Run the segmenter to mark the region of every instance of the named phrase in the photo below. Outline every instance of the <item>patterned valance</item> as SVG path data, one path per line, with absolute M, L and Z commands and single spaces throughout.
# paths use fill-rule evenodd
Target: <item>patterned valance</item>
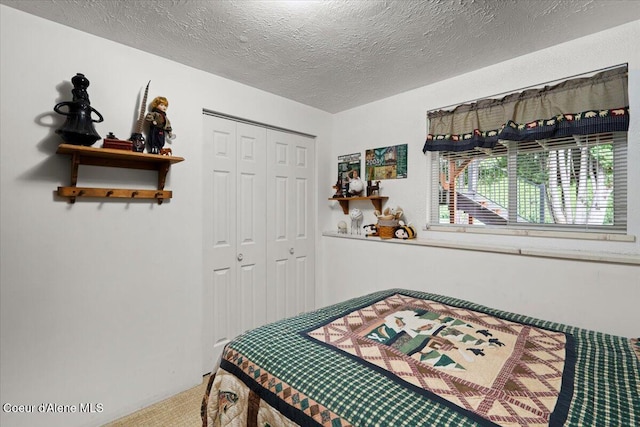
M 498 140 L 529 141 L 573 135 L 580 135 L 628 130 L 629 122 L 627 66 L 601 72 L 590 77 L 567 80 L 556 85 L 511 94 L 499 99 L 486 99 L 468 104 L 462 104 L 450 111 L 439 110 L 428 113 L 429 125 L 429 133 L 422 151 L 465 151 L 476 147 L 493 148 Z

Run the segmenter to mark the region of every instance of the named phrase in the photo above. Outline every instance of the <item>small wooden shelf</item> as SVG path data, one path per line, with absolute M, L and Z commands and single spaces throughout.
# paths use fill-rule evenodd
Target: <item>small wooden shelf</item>
M 56 154 L 71 155 L 71 185 L 66 187 L 58 187 L 57 194 L 62 197 L 68 197 L 70 203 L 74 203 L 77 197 L 122 198 L 149 199 L 156 199 L 160 205 L 164 199 L 172 198 L 172 192 L 164 189 L 167 174 L 172 164 L 184 161 L 182 157 L 167 156 L 155 154 L 149 154 L 117 149 L 99 148 L 67 144 L 59 144 Z M 79 165 L 86 165 L 135 169 L 154 170 L 158 171 L 158 181 L 157 190 L 124 189 L 110 188 L 77 187 L 78 171 Z
M 382 204 L 389 198 L 386 196 L 370 196 L 366 197 L 362 196 L 355 197 L 348 197 L 330 198 L 327 200 L 334 200 L 339 202 L 343 210 L 344 214 L 349 214 L 349 202 L 353 200 L 370 200 L 376 210 L 382 213 Z

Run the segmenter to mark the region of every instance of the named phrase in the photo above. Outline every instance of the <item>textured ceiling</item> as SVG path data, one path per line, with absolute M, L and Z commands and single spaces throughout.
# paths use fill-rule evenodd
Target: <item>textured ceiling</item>
M 333 113 L 341 111 L 599 31 L 640 19 L 640 1 L 588 0 L 450 0 L 416 1 L 287 1 L 121 0 L 0 0 L 2 4 L 111 40 L 127 45 Z

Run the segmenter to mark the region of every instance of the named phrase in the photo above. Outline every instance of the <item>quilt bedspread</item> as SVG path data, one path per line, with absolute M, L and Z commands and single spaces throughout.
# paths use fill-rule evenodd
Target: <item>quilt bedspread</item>
M 640 352 L 637 341 L 536 319 L 489 308 L 463 300 L 416 291 L 394 289 L 371 294 L 248 331 L 227 345 L 203 400 L 202 412 L 203 426 L 363 426 L 548 426 L 625 426 L 640 425 Z

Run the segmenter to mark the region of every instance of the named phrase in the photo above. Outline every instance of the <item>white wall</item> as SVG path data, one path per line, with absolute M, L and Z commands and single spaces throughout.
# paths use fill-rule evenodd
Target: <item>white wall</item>
M 629 41 L 640 39 L 640 22 L 634 23 L 440 83 L 409 92 L 333 116 L 300 104 L 8 8 L 0 5 L 0 209 L 1 243 L 0 285 L 1 369 L 0 402 L 21 405 L 103 403 L 103 413 L 29 415 L 0 413 L 0 425 L 88 426 L 101 424 L 201 382 L 202 313 L 209 303 L 202 300 L 202 107 L 317 136 L 319 230 L 332 230 L 344 214 L 326 198 L 332 195 L 338 155 L 391 144 L 409 143 L 409 179 L 383 182 L 383 194 L 390 195 L 389 205 L 402 205 L 411 221 L 420 227 L 426 221 L 426 161 L 420 149 L 426 133 L 426 110 L 629 61 L 632 120 L 629 163 L 640 163 L 639 118 L 633 111 L 640 111 L 640 58 Z M 378 289 L 401 286 L 462 297 L 499 308 L 626 335 L 636 334 L 639 267 L 521 257 L 324 237 L 318 239 L 318 301 L 324 304 Z M 79 200 L 73 206 L 53 196 L 57 186 L 69 184 L 68 158 L 54 154 L 60 140 L 54 131 L 64 119 L 51 110 L 57 102 L 70 100 L 70 77 L 81 71 L 91 80 L 89 92 L 93 106 L 105 116 L 105 122 L 95 126 L 102 136 L 111 130 L 123 139 L 130 135 L 137 111 L 138 92 L 151 79 L 151 96 L 163 95 L 170 99 L 169 115 L 178 138 L 172 147 L 175 154 L 187 160 L 172 167 L 166 188 L 174 191 L 174 199 L 159 206 L 149 202 L 102 202 Z M 443 236 L 421 230 L 421 237 L 535 246 L 577 245 L 570 243 L 475 236 Z M 117 170 L 116 185 L 153 187 L 156 178 L 148 172 Z M 81 184 L 112 185 L 114 172 L 81 168 Z M 638 244 L 581 243 L 593 250 L 639 254 Z M 631 232 L 640 235 L 640 194 L 631 186 Z M 630 183 L 639 182 L 640 168 L 630 168 Z M 373 219 L 367 203 L 359 206 Z
M 319 192 L 325 196 L 320 208 L 321 227 L 328 231 L 335 231 L 337 222 L 346 218 L 337 203 L 326 199 L 332 195 L 331 185 L 337 175 L 337 156 L 361 151 L 363 158 L 366 149 L 409 143 L 408 179 L 382 181 L 382 195 L 390 196 L 386 206 L 402 206 L 407 220 L 418 227 L 420 239 L 477 245 L 619 254 L 640 258 L 640 190 L 640 168 L 634 166 L 640 163 L 640 76 L 640 51 L 632 40 L 640 40 L 640 20 L 635 22 L 560 45 L 334 115 L 332 179 Z M 453 233 L 425 231 L 429 176 L 426 157 L 421 151 L 426 135 L 426 111 L 558 79 L 625 62 L 629 63 L 629 87 L 631 118 L 629 133 L 629 233 L 636 236 L 636 242 L 612 242 Z M 640 267 L 636 266 L 549 259 L 414 246 L 330 237 L 322 237 L 322 251 L 342 256 L 326 258 L 322 304 L 327 304 L 370 291 L 393 287 L 405 287 L 464 298 L 493 307 L 621 335 L 636 336 L 640 317 L 636 304 L 640 296 Z M 365 212 L 364 224 L 375 221 L 370 202 L 350 202 Z
M 210 305 L 202 299 L 202 109 L 205 108 L 318 136 L 317 147 L 328 145 L 332 117 L 327 113 L 18 11 L 0 5 L 1 99 L 0 167 L 1 261 L 1 402 L 19 405 L 101 403 L 105 411 L 92 414 L 12 414 L 0 412 L 1 426 L 85 426 L 102 424 L 202 382 L 202 311 Z M 119 138 L 128 139 L 137 115 L 139 93 L 150 79 L 150 98 L 161 94 L 170 100 L 168 114 L 178 138 L 172 146 L 173 153 L 186 159 L 172 168 L 165 188 L 172 190 L 174 198 L 160 206 L 148 201 L 133 202 L 80 199 L 73 205 L 53 195 L 58 186 L 69 185 L 69 157 L 54 154 L 60 139 L 54 132 L 65 119 L 51 110 L 56 103 L 71 100 L 70 78 L 81 71 L 91 82 L 88 92 L 93 105 L 106 119 L 95 127 L 102 136 L 112 130 Z M 152 172 L 80 167 L 80 185 L 154 188 L 156 177 Z M 318 153 L 319 163 L 328 154 Z

